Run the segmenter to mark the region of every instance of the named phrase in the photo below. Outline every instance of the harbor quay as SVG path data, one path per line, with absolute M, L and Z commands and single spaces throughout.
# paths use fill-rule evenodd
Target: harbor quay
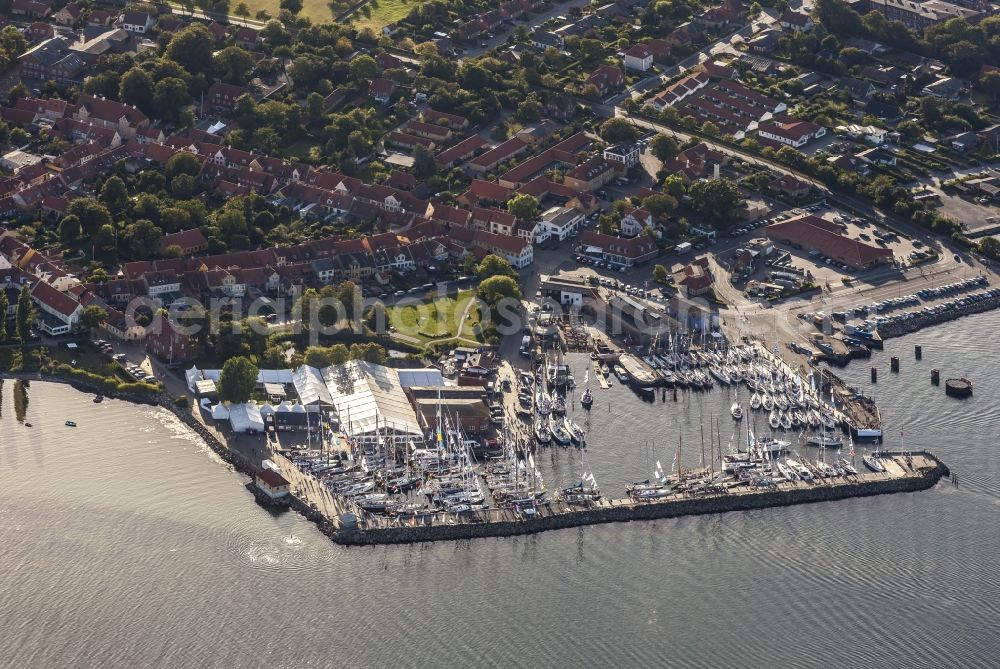
M 530 515 L 511 509 L 486 509 L 463 514 L 439 512 L 392 518 L 365 512 L 335 515 L 329 514 L 331 506 L 318 506 L 312 494 L 300 487 L 292 490 L 293 507 L 318 524 L 321 530 L 336 543 L 355 546 L 412 543 L 523 535 L 596 524 L 650 520 L 758 509 L 840 500 L 849 498 L 927 490 L 949 474 L 948 468 L 931 453 L 921 452 L 884 452 L 880 456 L 885 472 L 866 472 L 836 479 L 822 479 L 809 484 L 803 481 L 785 482 L 769 486 L 741 486 L 717 493 L 694 494 L 681 490 L 669 497 L 647 502 L 627 498 L 603 500 L 577 505 L 556 501 L 541 505 Z M 318 484 L 306 484 L 311 491 L 321 488 Z

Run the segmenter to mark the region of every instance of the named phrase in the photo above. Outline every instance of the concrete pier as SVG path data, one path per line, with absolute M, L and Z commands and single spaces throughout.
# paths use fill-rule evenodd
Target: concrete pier
M 555 502 L 543 504 L 533 516 L 509 509 L 488 509 L 460 515 L 443 512 L 430 512 L 413 517 L 393 518 L 351 510 L 357 517 L 357 527 L 342 527 L 337 516 L 328 515 L 333 507 L 316 505 L 312 494 L 304 494 L 304 490 L 316 492 L 312 483 L 304 489 L 301 477 L 296 480 L 293 507 L 316 522 L 333 541 L 346 545 L 378 545 L 521 535 L 609 522 L 625 522 L 804 504 L 875 495 L 924 490 L 931 487 L 948 474 L 948 468 L 928 452 L 881 454 L 885 472 L 876 473 L 859 470 L 859 475 L 817 480 L 813 483 L 787 482 L 768 488 L 737 487 L 721 493 L 701 494 L 678 492 L 671 497 L 653 502 L 637 502 L 630 499 L 603 500 L 588 506 L 576 506 Z

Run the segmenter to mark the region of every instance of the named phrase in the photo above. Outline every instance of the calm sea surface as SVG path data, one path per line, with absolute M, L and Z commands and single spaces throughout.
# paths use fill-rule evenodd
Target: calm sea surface
M 892 342 L 870 362 L 881 370 L 873 387 L 864 361 L 838 373 L 874 395 L 882 408 L 888 444 L 931 449 L 958 473 L 958 487 L 948 483 L 926 492 L 715 516 L 572 529 L 522 538 L 369 549 L 338 548 L 293 512 L 275 516 L 255 505 L 240 475 L 231 471 L 166 411 L 109 400 L 95 406 L 89 396 L 55 384 L 3 382 L 0 399 L 0 623 L 5 645 L 0 667 L 26 667 L 627 666 L 727 667 L 996 667 L 1000 644 L 1000 353 L 993 342 L 1000 314 L 985 314 Z M 681 437 L 685 464 L 695 465 L 717 414 L 724 449 L 734 437 L 727 391 L 647 403 L 618 386 L 600 392 L 589 417 L 577 408 L 575 419 L 589 430 L 589 461 L 604 491 L 619 494 L 626 479 L 648 477 L 656 459 L 667 469 Z M 552 485 L 580 471 L 579 454 L 555 448 L 538 452 L 537 460 Z M 969 375 L 975 382 L 975 398 L 956 402 L 928 383 L 932 366 L 947 376 Z M 888 356 L 901 356 L 901 374 L 890 374 Z M 924 347 L 924 360 L 913 360 L 915 342 Z

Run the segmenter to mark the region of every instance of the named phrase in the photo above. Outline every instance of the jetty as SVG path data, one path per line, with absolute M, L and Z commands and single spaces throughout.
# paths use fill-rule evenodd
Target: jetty
M 636 501 L 630 498 L 604 499 L 580 505 L 554 501 L 540 505 L 530 513 L 508 508 L 491 508 L 462 513 L 428 511 L 413 515 L 392 517 L 366 512 L 353 505 L 334 502 L 334 497 L 322 492 L 323 486 L 309 475 L 298 471 L 288 473 L 293 477 L 292 506 L 316 523 L 336 543 L 347 545 L 399 544 L 523 535 L 596 524 L 649 520 L 787 506 L 877 495 L 919 491 L 930 488 L 949 473 L 948 468 L 929 452 L 882 452 L 879 457 L 885 472 L 861 471 L 857 474 L 812 481 L 789 481 L 763 486 L 748 484 L 711 492 L 676 491 L 669 496 L 650 502 Z M 283 467 L 293 467 L 289 461 L 279 461 Z

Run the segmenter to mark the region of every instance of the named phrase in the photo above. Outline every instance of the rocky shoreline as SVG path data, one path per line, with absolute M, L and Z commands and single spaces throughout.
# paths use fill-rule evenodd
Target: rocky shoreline
M 937 313 L 919 313 L 918 317 L 889 325 L 878 327 L 878 332 L 882 339 L 886 339 L 904 336 L 928 327 L 952 321 L 965 316 L 986 312 L 1000 307 L 1000 296 L 964 305 L 950 310 Z

